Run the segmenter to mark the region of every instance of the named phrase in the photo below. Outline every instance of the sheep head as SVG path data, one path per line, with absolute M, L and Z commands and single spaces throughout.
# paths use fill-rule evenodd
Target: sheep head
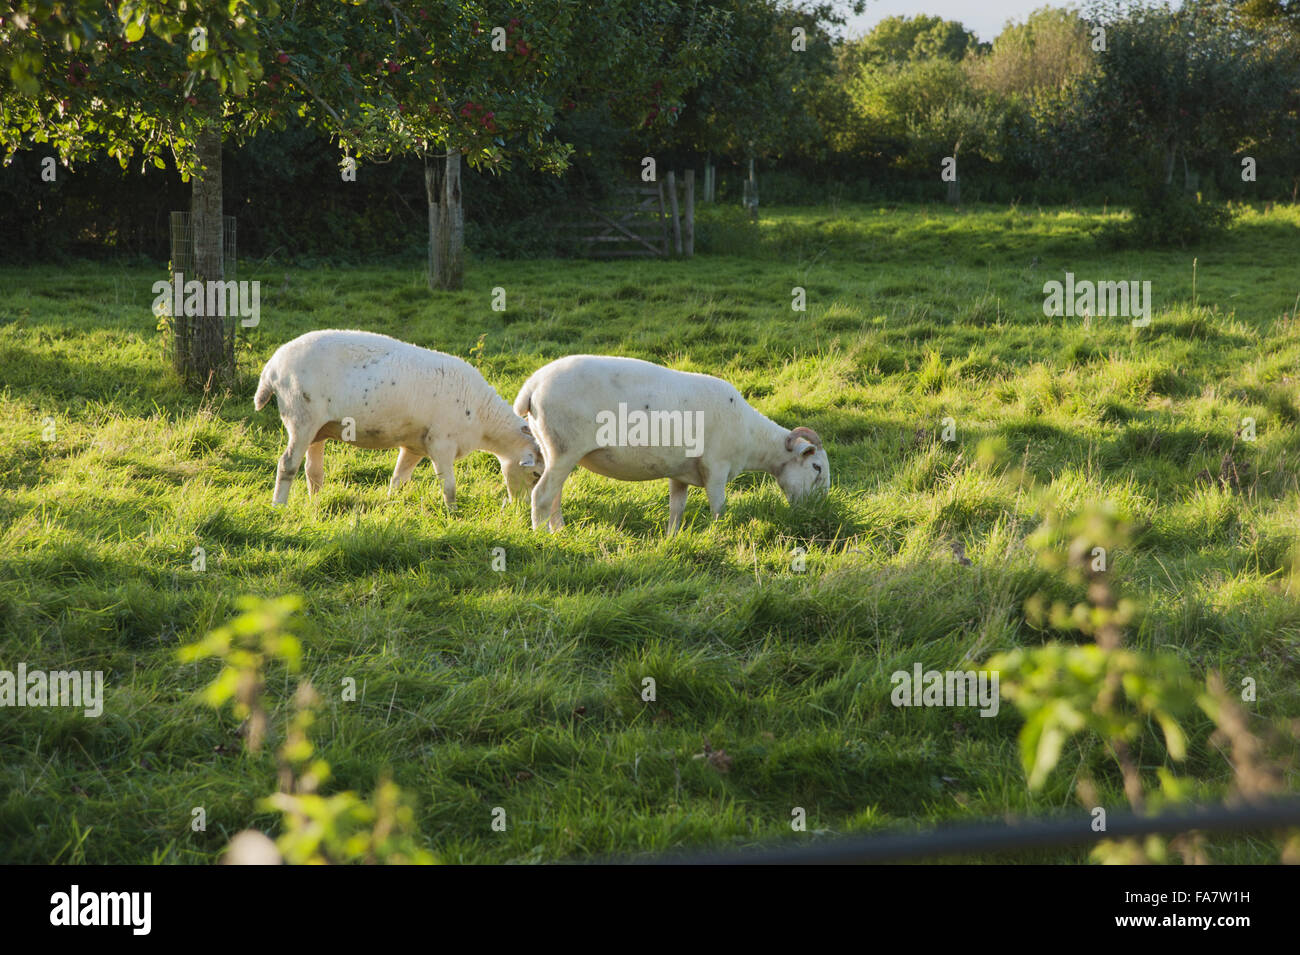
M 828 458 L 820 437 L 812 429 L 805 427 L 796 427 L 785 438 L 785 448 L 789 456 L 776 475 L 779 483 L 788 500 L 793 503 L 813 492 L 824 492 L 830 486 L 830 471 Z

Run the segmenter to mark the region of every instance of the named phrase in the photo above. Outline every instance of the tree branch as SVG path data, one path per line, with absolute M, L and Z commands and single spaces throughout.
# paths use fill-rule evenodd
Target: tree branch
M 326 110 L 338 125 L 341 133 L 344 131 L 344 121 L 337 111 L 332 107 L 308 84 L 298 75 L 284 66 L 281 71 L 295 82 L 311 96 L 322 108 Z

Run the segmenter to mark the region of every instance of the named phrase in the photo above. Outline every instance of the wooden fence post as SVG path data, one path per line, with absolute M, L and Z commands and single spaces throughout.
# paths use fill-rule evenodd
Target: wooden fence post
M 748 177 L 745 188 L 745 204 L 749 209 L 751 219 L 757 223 L 758 217 L 758 197 L 755 167 L 755 159 L 751 153 L 748 163 Z
M 694 256 L 694 214 L 695 192 L 695 172 L 692 167 L 685 171 L 685 180 L 684 225 L 683 231 L 684 253 L 687 258 Z
M 461 192 L 461 154 L 457 149 L 448 148 L 443 183 L 443 194 L 440 245 L 446 270 L 442 277 L 441 288 L 449 290 L 460 290 L 463 286 L 464 259 L 463 254 L 463 212 Z
M 679 216 L 679 210 L 677 186 L 675 172 L 670 170 L 666 176 L 666 188 L 669 198 L 672 223 L 673 245 L 674 250 L 677 255 L 682 255 L 682 241 L 681 226 Z
M 658 205 L 662 237 L 662 253 L 665 257 L 670 254 L 670 234 L 668 229 L 667 216 L 667 210 L 664 195 L 664 189 L 662 180 L 657 180 L 656 184 L 658 192 Z
M 947 193 L 947 199 L 949 203 L 955 206 L 959 205 L 961 201 L 961 195 L 960 174 L 958 164 L 958 158 L 961 142 L 960 137 L 955 145 L 952 158 L 954 165 L 953 171 L 954 175 L 954 179 L 948 182 Z
M 430 290 L 436 290 L 439 286 L 442 270 L 438 256 L 438 244 L 441 233 L 442 195 L 442 175 L 444 168 L 441 160 L 430 156 L 426 148 L 424 159 L 424 167 L 428 223 L 427 283 Z

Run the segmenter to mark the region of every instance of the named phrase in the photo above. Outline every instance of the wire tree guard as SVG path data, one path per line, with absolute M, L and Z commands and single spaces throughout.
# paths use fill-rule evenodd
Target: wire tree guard
M 175 287 L 165 306 L 164 315 L 159 316 L 170 331 L 170 350 L 173 367 L 187 385 L 208 388 L 216 377 L 226 384 L 233 383 L 235 372 L 235 343 L 238 315 L 186 315 L 186 309 L 173 308 Z M 176 283 L 178 274 L 182 283 L 196 279 L 235 281 L 237 269 L 235 216 L 223 216 L 221 275 L 205 276 L 199 274 L 192 216 L 190 212 L 172 211 L 170 215 L 170 249 L 169 282 Z

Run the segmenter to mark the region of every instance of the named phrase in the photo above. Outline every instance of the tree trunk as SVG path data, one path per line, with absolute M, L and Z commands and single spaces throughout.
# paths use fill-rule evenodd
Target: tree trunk
M 430 271 L 432 289 L 457 290 L 463 288 L 464 258 L 463 252 L 464 232 L 460 169 L 460 154 L 458 150 L 448 149 L 440 175 L 435 174 L 432 182 L 426 166 L 426 191 L 434 190 L 438 197 L 437 205 L 430 199 L 430 238 L 431 242 Z
M 200 170 L 192 178 L 191 226 L 193 234 L 195 273 L 184 280 L 222 281 L 224 276 L 224 244 L 222 188 L 222 137 L 219 114 L 212 126 L 199 133 L 195 141 Z M 206 390 L 216 384 L 232 384 L 234 380 L 233 341 L 228 346 L 226 329 L 227 319 L 219 314 L 207 314 L 207 297 L 205 293 L 202 309 L 187 319 L 188 345 L 186 367 L 179 369 L 190 384 Z

